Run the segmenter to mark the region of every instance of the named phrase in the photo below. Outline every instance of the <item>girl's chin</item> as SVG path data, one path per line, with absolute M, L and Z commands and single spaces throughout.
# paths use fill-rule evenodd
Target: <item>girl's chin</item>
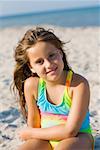
M 58 75 L 49 75 L 51 76 L 47 76 L 47 80 L 52 82 L 53 80 L 54 82 L 58 80 Z

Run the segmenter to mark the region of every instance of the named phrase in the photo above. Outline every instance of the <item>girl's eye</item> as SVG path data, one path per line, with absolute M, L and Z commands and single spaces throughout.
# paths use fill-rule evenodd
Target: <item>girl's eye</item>
M 54 59 L 56 55 L 57 54 L 53 53 L 49 55 L 49 58 L 53 59 L 53 57 Z
M 44 61 L 42 60 L 38 60 L 37 59 L 36 64 L 42 65 Z

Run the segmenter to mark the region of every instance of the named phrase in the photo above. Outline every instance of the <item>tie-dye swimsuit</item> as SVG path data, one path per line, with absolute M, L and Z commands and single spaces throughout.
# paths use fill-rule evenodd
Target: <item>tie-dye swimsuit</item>
M 46 91 L 46 84 L 44 80 L 40 78 L 39 82 L 38 91 L 38 97 L 37 104 L 40 110 L 41 116 L 41 128 L 45 128 L 54 126 L 66 123 L 67 119 L 71 106 L 72 101 L 68 93 L 68 89 L 70 86 L 70 85 L 72 78 L 73 72 L 70 70 L 68 73 L 66 81 L 66 87 L 64 91 L 64 95 L 63 95 L 61 103 L 59 105 L 55 105 L 51 103 L 47 100 Z M 90 121 L 89 120 L 89 112 L 87 112 L 87 113 L 81 127 L 79 131 L 81 132 L 90 133 L 91 133 Z M 50 144 L 51 144 L 53 148 L 57 145 L 59 141 L 51 140 L 50 139 Z

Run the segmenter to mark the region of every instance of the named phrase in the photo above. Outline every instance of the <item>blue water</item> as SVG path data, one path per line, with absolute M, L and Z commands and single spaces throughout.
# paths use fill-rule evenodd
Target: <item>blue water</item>
M 100 26 L 100 7 L 92 7 L 88 8 L 81 8 L 68 10 L 50 11 L 51 12 L 34 13 L 27 14 L 12 16 L 0 17 L 0 28 L 21 26 L 24 25 L 33 25 L 48 24 L 60 26 L 65 27 L 79 27 L 96 26 Z

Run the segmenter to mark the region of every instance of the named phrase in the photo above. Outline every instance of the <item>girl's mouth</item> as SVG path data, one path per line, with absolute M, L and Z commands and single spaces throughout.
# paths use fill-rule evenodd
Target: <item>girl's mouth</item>
M 49 74 L 54 74 L 56 72 L 57 68 L 58 67 L 55 68 L 50 70 L 45 73 L 47 74 L 51 73 Z

